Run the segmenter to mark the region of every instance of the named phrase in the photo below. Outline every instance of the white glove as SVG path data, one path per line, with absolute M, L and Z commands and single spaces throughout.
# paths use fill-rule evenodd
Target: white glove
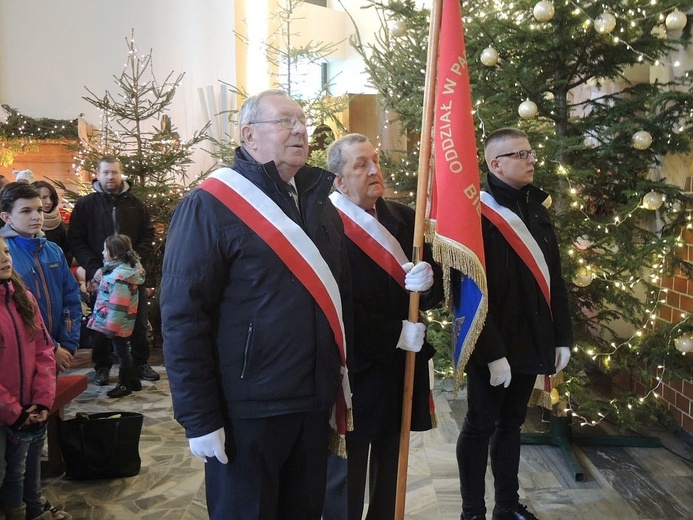
M 557 373 L 563 370 L 567 365 L 570 359 L 570 355 L 571 355 L 569 347 L 557 347 L 555 350 L 555 369 Z
M 434 281 L 433 270 L 430 264 L 424 261 L 422 261 L 415 265 L 410 262 L 406 263 L 402 267 L 406 273 L 405 280 L 405 288 L 410 291 L 424 292 L 431 288 Z
M 510 365 L 506 357 L 504 357 L 497 360 L 487 363 L 490 371 L 490 386 L 498 386 L 502 383 L 505 388 L 508 388 L 512 378 Z
M 402 320 L 402 330 L 398 341 L 397 348 L 417 353 L 422 349 L 426 327 L 423 323 L 415 323 L 407 320 Z
M 223 427 L 211 433 L 198 437 L 188 439 L 190 449 L 193 455 L 206 463 L 206 457 L 212 458 L 215 457 L 223 464 L 228 464 L 228 459 L 224 449 L 225 439 L 225 432 Z

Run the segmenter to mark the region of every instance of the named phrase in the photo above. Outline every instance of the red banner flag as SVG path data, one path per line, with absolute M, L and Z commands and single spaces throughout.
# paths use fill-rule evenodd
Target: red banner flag
M 458 382 L 483 326 L 487 311 L 487 291 L 481 221 L 479 174 L 469 78 L 460 5 L 458 0 L 443 0 L 436 87 L 434 131 L 435 153 L 435 173 L 431 191 L 431 203 L 429 211 L 430 229 L 435 231 L 432 242 L 435 258 L 445 267 L 444 271 L 449 277 L 450 267 L 460 271 L 462 282 L 452 292 L 454 318 L 453 329 L 453 349 Z

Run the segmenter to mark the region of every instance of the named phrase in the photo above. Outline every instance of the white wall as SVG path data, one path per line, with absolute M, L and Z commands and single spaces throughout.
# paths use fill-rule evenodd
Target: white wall
M 205 123 L 197 88 L 209 85 L 219 86 L 219 79 L 233 83 L 235 78 L 234 4 L 227 0 L 90 0 L 0 0 L 0 103 L 8 104 L 28 116 L 73 119 L 83 112 L 89 123 L 98 124 L 100 112 L 81 98 L 87 94 L 85 86 L 100 96 L 108 89 L 117 93 L 114 78 L 122 73 L 127 54 L 126 39 L 134 28 L 135 43 L 142 55 L 152 51 L 154 75 L 161 82 L 172 71 L 186 74 L 171 106 L 171 119 L 184 139 Z

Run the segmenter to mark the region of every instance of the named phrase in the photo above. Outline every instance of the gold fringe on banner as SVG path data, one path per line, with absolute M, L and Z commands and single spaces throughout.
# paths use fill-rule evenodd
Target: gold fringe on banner
M 435 222 L 428 220 L 425 234 L 426 240 L 432 244 L 433 257 L 443 268 L 444 285 L 446 306 L 452 307 L 451 275 L 450 268 L 454 268 L 472 279 L 480 289 L 483 295 L 475 322 L 471 325 L 455 370 L 455 391 L 459 388 L 465 367 L 475 347 L 476 342 L 483 328 L 488 310 L 486 274 L 482 265 L 475 254 L 463 245 L 440 236 L 435 233 Z M 453 322 L 453 348 L 456 343 L 459 330 Z

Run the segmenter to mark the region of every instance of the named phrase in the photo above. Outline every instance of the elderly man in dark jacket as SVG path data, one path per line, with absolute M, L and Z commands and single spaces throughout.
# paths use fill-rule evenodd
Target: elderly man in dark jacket
M 94 192 L 80 198 L 76 201 L 70 220 L 68 235 L 69 246 L 77 261 L 86 270 L 86 280 L 98 284 L 102 276 L 104 240 L 112 234 L 123 234 L 129 237 L 136 251 L 144 261 L 151 255 L 155 233 L 148 209 L 130 190 L 130 183 L 123 178 L 123 171 L 121 162 L 114 156 L 103 156 L 97 166 L 97 177 L 92 184 Z M 147 324 L 146 287 L 143 283 L 139 290 L 139 304 L 135 328 L 132 337 L 132 355 L 137 367 L 140 378 L 150 381 L 159 380 L 160 376 L 148 364 L 150 350 L 147 338 Z M 95 366 L 95 384 L 102 386 L 109 384 L 109 374 L 112 363 L 110 355 L 111 341 L 100 333 L 94 332 L 92 338 L 92 360 Z M 93 307 L 96 290 L 91 302 Z
M 558 245 L 548 212 L 544 205 L 548 195 L 532 185 L 536 158 L 525 133 L 512 127 L 490 133 L 485 144 L 485 156 L 489 171 L 486 190 L 481 199 L 485 207 L 482 223 L 488 287 L 489 308 L 486 322 L 465 370 L 467 374 L 468 411 L 457 443 L 457 455 L 463 504 L 463 520 L 485 519 L 485 473 L 490 450 L 495 489 L 494 520 L 512 520 L 537 519 L 519 500 L 518 470 L 520 455 L 520 428 L 525 419 L 528 401 L 538 374 L 548 375 L 561 371 L 568 362 L 573 341 L 567 291 L 562 276 Z M 511 243 L 525 243 L 526 248 L 514 249 Z M 534 250 L 536 255 L 525 255 L 525 251 Z
M 354 349 L 348 358 L 353 394 L 354 430 L 347 435 L 347 465 L 333 458 L 330 464 L 325 520 L 341 519 L 362 520 L 366 476 L 369 480 L 369 499 L 367 519 L 394 519 L 406 351 L 416 351 L 411 430 L 416 431 L 430 430 L 431 424 L 429 362 L 434 352 L 433 347 L 424 341 L 425 324 L 408 322 L 409 290 L 421 291 L 420 308 L 426 311 L 442 300 L 442 273 L 440 267 L 433 262 L 430 247 L 424 248 L 424 260 L 414 267 L 410 262 L 413 246 L 415 211 L 400 203 L 383 199 L 384 183 L 377 151 L 364 135 L 350 134 L 335 141 L 328 149 L 328 168 L 336 174 L 335 185 L 337 192 L 330 196 L 344 221 L 348 239 L 348 254 L 352 273 L 354 302 Z M 344 508 L 344 483 L 348 500 Z M 387 260 L 394 255 L 396 262 Z
M 165 361 L 171 387 L 175 417 L 185 429 L 192 453 L 205 461 L 207 503 L 210 519 L 284 518 L 320 519 L 323 504 L 330 425 L 338 429 L 344 416 L 334 404 L 350 398 L 344 360 L 344 335 L 349 336 L 350 281 L 342 222 L 328 197 L 334 175 L 305 165 L 308 149 L 305 115 L 299 105 L 281 90 L 268 90 L 245 100 L 240 112 L 242 146 L 237 149 L 233 168 L 220 168 L 178 204 L 172 221 L 164 259 L 161 300 Z

